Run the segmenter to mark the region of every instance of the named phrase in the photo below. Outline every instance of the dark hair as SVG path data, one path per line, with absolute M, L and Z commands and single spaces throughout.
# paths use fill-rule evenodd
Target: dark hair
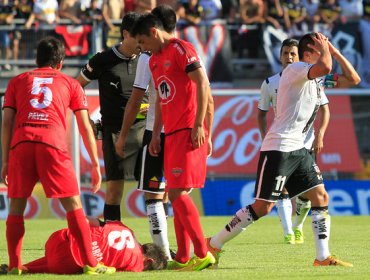
M 125 30 L 130 32 L 133 27 L 138 19 L 139 19 L 140 15 L 138 13 L 132 12 L 128 12 L 122 19 L 122 21 L 120 27 L 120 33 L 123 40 L 123 31 Z
M 48 36 L 39 41 L 39 42 L 37 46 L 36 63 L 38 67 L 42 67 L 49 66 L 53 68 L 57 68 L 55 67 L 64 59 L 65 55 L 65 48 L 63 42 L 56 38 L 51 36 Z
M 134 26 L 131 30 L 131 36 L 135 37 L 135 36 L 139 35 L 143 35 L 150 36 L 150 29 L 154 27 L 160 29 L 160 30 L 164 30 L 163 24 L 161 20 L 156 16 L 151 13 L 147 13 L 140 16 L 140 17 L 137 21 Z
M 305 51 L 312 52 L 313 52 L 313 49 L 309 47 L 308 48 L 308 44 L 314 45 L 315 43 L 312 37 L 315 36 L 315 33 L 310 33 L 306 34 L 301 38 L 299 42 L 298 49 L 299 59 L 301 60 L 303 57 Z
M 156 7 L 150 12 L 153 14 L 158 18 L 159 18 L 163 25 L 164 30 L 169 33 L 171 33 L 175 31 L 176 25 L 177 20 L 176 13 L 171 6 L 167 5 L 160 5 Z
M 280 56 L 281 56 L 283 49 L 283 47 L 297 47 L 297 49 L 299 44 L 298 40 L 290 38 L 286 39 L 282 42 L 282 45 L 280 51 Z
M 143 253 L 145 257 L 150 258 L 154 260 L 153 262 L 148 262 L 144 263 L 144 270 L 161 270 L 166 268 L 167 266 L 167 258 L 165 253 L 161 247 L 156 244 L 152 243 L 147 243 L 142 245 Z

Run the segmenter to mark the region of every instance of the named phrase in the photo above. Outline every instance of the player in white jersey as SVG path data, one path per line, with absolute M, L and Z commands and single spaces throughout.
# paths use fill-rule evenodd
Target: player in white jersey
M 303 198 L 296 197 L 297 204 L 296 205 L 297 212 L 295 223 L 293 228 L 292 221 L 292 204 L 287 190 L 284 188 L 279 198 L 276 202 L 278 213 L 284 232 L 284 242 L 287 244 L 300 244 L 304 242 L 302 227 L 305 219 L 310 209 L 310 201 Z M 276 111 L 276 103 L 279 83 L 282 72 L 280 72 L 268 78 L 262 83 L 261 92 L 258 108 L 258 124 L 262 139 L 265 137 L 267 130 L 267 121 L 266 117 L 270 107 L 271 106 L 274 112 Z M 287 39 L 283 41 L 280 52 L 280 60 L 284 70 L 288 65 L 299 61 L 298 52 L 298 41 L 294 39 Z M 329 121 L 330 114 L 328 105 L 329 101 L 322 90 L 322 97 L 320 106 L 321 120 L 319 128 L 320 134 L 323 138 L 324 134 Z M 313 146 L 315 137 L 313 125 L 311 127 L 307 134 L 305 141 L 305 148 L 310 151 L 319 149 L 316 144 L 322 143 L 322 141 L 316 141 Z
M 350 263 L 344 262 L 332 256 L 329 250 L 330 224 L 330 216 L 328 212 L 329 197 L 325 189 L 320 171 L 312 157 L 304 146 L 305 135 L 313 123 L 321 101 L 321 90 L 317 79 L 330 73 L 332 66 L 332 55 L 337 61 L 345 59 L 329 42 L 327 38 L 320 33 L 305 34 L 300 40 L 298 49 L 300 61 L 289 65 L 284 69 L 279 83 L 276 107 L 276 116 L 262 143 L 255 188 L 255 202 L 240 209 L 226 226 L 217 234 L 210 239 L 210 246 L 220 250 L 224 244 L 235 237 L 256 221 L 270 212 L 285 186 L 291 198 L 300 195 L 310 200 L 312 205 L 312 226 L 316 249 L 316 257 L 313 266 L 326 266 L 330 265 L 352 267 Z M 356 75 L 352 75 L 353 82 L 357 84 L 361 79 Z

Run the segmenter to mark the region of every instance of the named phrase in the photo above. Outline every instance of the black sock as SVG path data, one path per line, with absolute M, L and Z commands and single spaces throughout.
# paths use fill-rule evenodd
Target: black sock
M 120 205 L 113 205 L 105 204 L 104 207 L 104 221 L 110 220 L 112 221 L 116 220 L 120 221 L 121 220 Z

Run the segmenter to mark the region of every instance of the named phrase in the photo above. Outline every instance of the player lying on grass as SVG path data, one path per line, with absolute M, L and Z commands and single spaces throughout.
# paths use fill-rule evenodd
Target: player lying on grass
M 167 259 L 165 254 L 161 248 L 155 244 L 149 243 L 141 245 L 135 238 L 132 230 L 118 221 L 101 222 L 97 219 L 89 219 L 93 253 L 98 262 L 102 262 L 111 267 L 115 267 L 117 271 L 124 271 L 139 272 L 147 270 L 158 270 L 166 268 L 167 264 Z M 30 262 L 24 265 L 22 271 L 28 273 L 74 274 L 78 274 L 83 272 L 83 265 L 76 241 L 72 236 L 68 228 L 64 228 L 53 233 L 48 239 L 45 244 L 45 256 Z M 7 265 L 1 265 L 1 274 L 7 274 Z

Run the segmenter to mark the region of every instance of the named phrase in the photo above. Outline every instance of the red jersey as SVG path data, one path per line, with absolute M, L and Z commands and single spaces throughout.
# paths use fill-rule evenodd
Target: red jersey
M 166 135 L 167 134 L 186 128 L 193 128 L 195 120 L 197 107 L 197 89 L 196 84 L 186 74 L 200 67 L 201 67 L 200 60 L 193 46 L 188 42 L 175 38 L 170 40 L 169 44 L 160 52 L 151 56 L 149 63 L 156 89 L 158 90 L 162 111 L 162 116 Z
M 114 222 L 107 222 L 103 227 L 90 227 L 92 242 L 93 255 L 95 256 L 97 260 L 102 262 L 108 266 L 115 267 L 117 271 L 128 271 L 139 272 L 144 270 L 144 256 L 141 247 L 134 237 L 133 231 L 118 221 Z M 68 235 L 72 253 L 78 265 L 83 266 L 83 265 L 76 242 L 68 230 Z
M 5 99 L 3 108 L 13 108 L 16 112 L 14 133 L 11 144 L 11 148 L 21 142 L 28 141 L 45 143 L 61 150 L 67 151 L 66 138 L 66 115 L 68 107 L 74 111 L 83 109 L 87 109 L 87 100 L 83 90 L 78 82 L 69 76 L 49 67 L 36 69 L 19 75 L 10 80 L 5 95 Z

